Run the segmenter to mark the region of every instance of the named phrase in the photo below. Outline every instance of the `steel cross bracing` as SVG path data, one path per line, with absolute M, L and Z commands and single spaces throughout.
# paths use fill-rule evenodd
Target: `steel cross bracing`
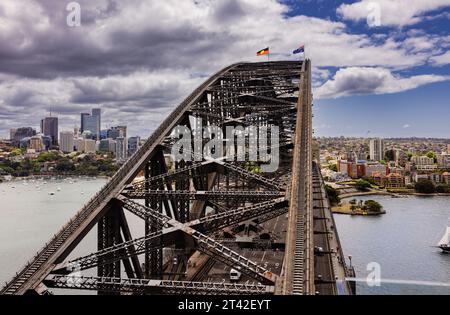
M 254 201 L 272 199 L 284 196 L 284 192 L 274 191 L 200 191 L 176 190 L 156 190 L 142 191 L 130 190 L 123 193 L 126 196 L 131 199 L 141 199 L 152 198 L 160 200 L 165 200 L 178 197 L 181 198 L 186 198 L 190 200 L 225 200 L 232 199 L 230 200 Z
M 251 181 L 255 181 L 267 187 L 282 190 L 283 185 L 273 180 L 268 178 L 251 172 L 235 164 L 229 163 L 222 161 L 216 160 L 214 161 L 198 162 L 184 168 L 180 168 L 173 172 L 169 172 L 158 176 L 151 177 L 146 180 L 135 181 L 131 186 L 130 184 L 130 189 L 135 190 L 139 190 L 145 188 L 146 182 L 162 182 L 165 180 L 170 180 L 171 178 L 175 178 L 179 176 L 187 176 L 185 174 L 197 169 L 201 169 L 210 168 L 212 163 L 215 168 L 221 166 L 225 167 L 221 173 L 232 172 L 238 174 L 245 179 Z
M 239 294 L 252 295 L 265 295 L 274 293 L 274 287 L 270 286 L 254 284 L 239 284 L 203 282 L 171 281 L 160 280 L 138 279 L 105 278 L 95 277 L 72 277 L 55 275 L 51 275 L 43 281 L 49 287 L 77 290 L 88 290 L 101 291 L 120 292 L 139 295 L 146 294 L 169 294 L 173 295 L 177 294 L 202 295 L 208 295 L 212 293 L 224 295 L 235 295 Z
M 254 261 L 241 248 L 231 249 L 220 242 L 225 233 L 241 233 L 241 225 L 258 225 L 257 231 L 263 231 L 272 220 L 285 220 L 285 214 L 302 205 L 293 202 L 292 183 L 297 181 L 293 167 L 301 167 L 293 159 L 298 146 L 307 144 L 304 139 L 300 143 L 298 136 L 299 125 L 298 112 L 311 105 L 310 89 L 302 78 L 311 74 L 309 62 L 289 62 L 239 63 L 228 67 L 214 75 L 198 88 L 172 112 L 145 143 L 120 169 L 113 177 L 2 290 L 2 294 L 46 293 L 53 288 L 95 290 L 102 294 L 255 294 L 292 293 L 278 289 L 292 280 L 284 267 L 282 274 L 278 274 Z M 259 173 L 261 161 L 250 162 L 248 150 L 244 153 L 245 160 L 200 158 L 188 148 L 184 151 L 192 160 L 173 161 L 169 156 L 177 140 L 171 137 L 173 129 L 178 126 L 196 129 L 190 124 L 194 118 L 201 120 L 203 126 L 215 125 L 224 128 L 228 126 L 278 126 L 280 131 L 279 144 L 258 145 L 260 150 L 280 149 L 279 169 L 273 173 Z M 239 268 L 246 277 L 246 283 L 206 283 L 191 281 L 181 275 L 188 275 L 192 267 L 188 262 L 198 250 L 214 259 L 208 268 L 218 265 Z M 96 224 L 98 228 L 98 251 L 81 257 L 67 258 Z M 145 236 L 138 238 L 132 237 L 134 227 L 129 227 L 127 218 L 130 214 L 141 218 L 145 226 Z M 97 277 L 87 277 L 78 273 L 97 267 Z M 286 265 L 291 257 L 280 250 L 277 259 Z M 297 250 L 304 251 L 303 256 L 311 259 L 306 250 L 308 243 L 301 243 Z M 295 273 L 306 273 L 307 268 L 296 268 Z M 299 226 L 298 236 L 307 233 Z M 176 265 L 171 257 L 179 258 Z M 122 267 L 128 278 L 123 278 Z M 309 152 L 308 145 L 302 151 Z
M 154 210 L 122 197 L 119 198 L 123 203 L 123 208 L 128 210 L 144 219 L 151 217 L 157 221 L 156 224 L 161 228 L 159 232 L 154 233 L 147 236 L 113 246 L 100 251 L 57 266 L 52 273 L 70 273 L 75 270 L 80 271 L 92 268 L 113 263 L 135 255 L 139 255 L 145 252 L 146 245 L 158 246 L 158 245 L 167 247 L 173 244 L 175 234 L 185 233 L 187 237 L 193 238 L 206 253 L 212 253 L 213 258 L 221 260 L 225 259 L 225 264 L 230 264 L 230 258 L 237 258 L 237 262 L 231 264 L 231 266 L 243 264 L 241 267 L 245 273 L 262 281 L 272 281 L 272 278 L 267 279 L 263 274 L 268 271 L 255 265 L 250 261 L 231 250 L 219 244 L 212 239 L 193 229 L 197 229 L 207 233 L 215 232 L 223 227 L 232 226 L 274 211 L 283 208 L 287 208 L 287 202 L 283 199 L 276 200 L 260 204 L 205 217 L 183 224 Z M 254 268 L 247 270 L 249 266 Z

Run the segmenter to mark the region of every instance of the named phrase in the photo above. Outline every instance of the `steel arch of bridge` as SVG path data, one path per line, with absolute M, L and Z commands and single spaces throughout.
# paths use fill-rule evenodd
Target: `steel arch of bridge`
M 2 290 L 1 294 L 49 293 L 51 288 L 64 288 L 97 291 L 102 294 L 237 294 L 314 294 L 314 265 L 311 193 L 312 160 L 311 155 L 312 119 L 311 70 L 310 62 L 286 62 L 234 64 L 213 75 L 174 110 L 145 143 L 112 178 L 26 265 Z M 176 126 L 192 127 L 190 117 L 201 119 L 204 126 L 211 125 L 221 126 L 276 125 L 280 128 L 280 164 L 277 173 L 257 174 L 244 162 L 218 160 L 186 161 L 176 162 L 173 168 L 166 163 L 165 154 L 169 154 L 175 142 L 169 137 Z M 226 246 L 222 240 L 224 229 L 231 234 L 244 224 L 258 225 L 289 213 L 289 219 L 286 240 L 286 253 L 280 251 L 283 268 L 281 274 L 276 274 L 241 254 L 238 250 Z M 212 261 L 236 268 L 253 281 L 245 284 L 217 283 L 206 283 L 183 278 L 187 267 L 185 263 L 196 251 L 208 255 Z M 97 226 L 98 252 L 67 261 L 68 256 L 95 225 Z M 184 257 L 177 268 L 167 280 L 164 258 L 168 249 L 182 249 Z M 128 225 L 126 211 L 141 219 L 145 228 L 145 237 L 134 238 Z M 73 275 L 74 271 L 81 272 L 93 268 L 97 269 L 97 277 Z M 207 207 L 213 208 L 213 214 L 206 214 Z

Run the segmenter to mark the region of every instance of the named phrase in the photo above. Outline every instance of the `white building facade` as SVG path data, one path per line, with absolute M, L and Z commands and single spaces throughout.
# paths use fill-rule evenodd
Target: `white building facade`
M 59 142 L 60 140 L 60 151 L 64 152 L 65 153 L 70 153 L 74 151 L 74 136 L 73 132 L 61 132 Z

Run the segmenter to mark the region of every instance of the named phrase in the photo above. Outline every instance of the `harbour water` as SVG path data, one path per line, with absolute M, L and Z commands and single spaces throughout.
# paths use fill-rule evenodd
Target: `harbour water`
M 428 282 L 439 283 L 450 283 L 450 255 L 445 255 L 432 246 L 436 245 L 444 232 L 450 213 L 450 197 L 413 197 L 394 199 L 388 196 L 358 197 L 362 200 L 372 199 L 381 202 L 388 214 L 377 217 L 367 217 L 336 215 L 336 222 L 345 255 L 352 255 L 352 262 L 356 270 L 358 278 L 365 278 L 370 273 L 366 270 L 368 263 L 375 262 L 381 266 L 381 278 L 385 279 L 421 282 L 425 281 L 427 285 L 411 284 L 383 284 L 379 287 L 370 287 L 362 282 L 357 286 L 358 294 L 450 294 L 450 286 L 430 286 Z M 68 178 L 68 179 L 26 180 L 0 183 L 0 283 L 4 283 L 58 231 L 106 181 L 106 179 Z M 74 258 L 95 251 L 96 234 L 93 230 L 73 253 Z M 127 216 L 135 238 L 141 236 L 143 231 L 138 228 L 142 226 L 142 222 L 132 216 Z
M 44 246 L 45 242 L 49 241 L 70 218 L 108 181 L 103 178 L 77 178 L 55 179 L 16 180 L 0 183 L 0 286 L 7 281 L 39 250 Z
M 357 285 L 357 294 L 450 294 L 450 255 L 442 253 L 440 249 L 435 248 L 445 231 L 450 214 L 450 197 L 425 197 L 409 196 L 405 198 L 392 198 L 388 196 L 368 196 L 366 197 L 357 197 L 358 200 L 374 200 L 382 204 L 387 214 L 375 217 L 335 215 L 336 223 L 344 252 L 346 256 L 351 255 L 353 264 L 358 278 L 366 279 L 374 269 L 367 270 L 368 264 L 377 263 L 381 268 L 381 279 L 389 281 L 394 279 L 393 283 L 383 283 L 379 286 L 372 287 L 363 282 Z

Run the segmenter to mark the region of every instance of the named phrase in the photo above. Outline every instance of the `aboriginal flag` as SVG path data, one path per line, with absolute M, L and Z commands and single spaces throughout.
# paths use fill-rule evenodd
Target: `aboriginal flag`
M 261 56 L 270 54 L 269 53 L 269 47 L 266 48 L 261 50 L 257 52 L 256 56 Z

